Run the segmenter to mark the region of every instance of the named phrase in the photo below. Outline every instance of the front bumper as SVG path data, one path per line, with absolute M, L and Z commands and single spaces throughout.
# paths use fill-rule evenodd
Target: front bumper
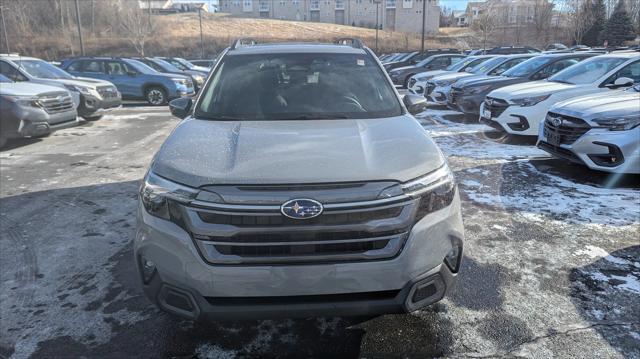
M 157 265 L 152 280 L 143 287 L 147 296 L 162 309 L 192 319 L 209 318 L 263 318 L 329 315 L 355 315 L 410 312 L 437 301 L 453 288 L 455 275 L 442 260 L 456 246 L 462 246 L 463 234 L 459 196 L 457 192 L 451 205 L 428 215 L 414 225 L 402 251 L 395 257 L 387 260 L 281 265 L 211 265 L 204 262 L 190 235 L 174 223 L 151 216 L 139 205 L 138 226 L 134 247 L 136 262 L 149 260 Z M 419 286 L 426 297 L 413 304 L 414 293 Z M 176 302 L 175 293 L 183 299 Z
M 513 105 L 509 106 L 496 116 L 494 112 L 489 119 L 485 114 L 486 103 L 484 101 L 480 107 L 480 121 L 486 123 L 492 123 L 502 130 L 510 134 L 528 136 L 538 136 L 538 131 L 540 124 L 544 119 L 548 110 L 552 103 L 547 101 L 543 101 L 534 106 L 526 107 L 517 106 Z
M 81 103 L 78 109 L 78 115 L 82 117 L 87 117 L 96 116 L 104 113 L 119 107 L 122 105 L 122 99 L 119 93 L 117 97 L 109 98 L 104 98 L 92 95 L 83 94 L 81 99 Z
M 8 138 L 36 137 L 46 135 L 56 130 L 75 126 L 80 123 L 75 109 L 58 113 L 50 114 L 40 108 L 32 107 L 12 106 L 10 110 L 2 111 L 2 124 L 1 128 L 3 137 Z
M 471 95 L 462 95 L 456 98 L 456 102 L 451 104 L 451 98 L 448 99 L 447 105 L 450 109 L 461 112 L 465 114 L 474 115 L 480 115 L 480 108 L 485 98 L 486 94 L 475 94 Z
M 428 95 L 427 99 L 430 101 L 439 105 L 446 105 L 448 101 L 449 95 L 450 89 L 451 91 L 451 87 L 450 85 L 448 86 L 443 86 L 445 87 L 438 86 Z
M 625 131 L 611 131 L 604 129 L 591 129 L 571 144 L 561 144 L 557 145 L 551 144 L 545 135 L 541 123 L 538 138 L 537 147 L 556 157 L 587 166 L 591 169 L 600 171 L 616 173 L 640 173 L 640 127 Z
M 170 99 L 173 99 L 183 97 L 192 96 L 195 94 L 195 90 L 193 86 L 176 85 L 174 89 L 169 95 Z

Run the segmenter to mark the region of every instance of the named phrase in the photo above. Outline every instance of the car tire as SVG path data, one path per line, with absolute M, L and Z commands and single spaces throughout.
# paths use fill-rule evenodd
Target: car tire
M 407 75 L 404 81 L 404 84 L 403 85 L 405 89 L 408 89 L 408 85 L 410 80 L 413 75 L 416 75 L 414 74 L 411 74 Z
M 102 115 L 99 115 L 95 116 L 90 116 L 82 117 L 87 121 L 95 121 L 99 120 L 104 116 Z
M 148 103 L 154 106 L 159 106 L 167 104 L 167 94 L 163 87 L 153 86 L 146 89 L 145 94 L 145 98 Z

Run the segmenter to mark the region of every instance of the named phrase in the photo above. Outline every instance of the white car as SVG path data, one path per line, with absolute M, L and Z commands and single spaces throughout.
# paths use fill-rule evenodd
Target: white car
M 625 51 L 612 53 L 591 58 L 569 67 L 546 80 L 525 83 L 508 86 L 490 92 L 481 106 L 480 111 L 480 120 L 496 128 L 501 128 L 509 134 L 532 136 L 537 136 L 539 127 L 551 106 L 558 102 L 589 94 L 599 94 L 606 95 L 612 90 L 631 86 L 635 82 L 640 82 L 640 51 Z
M 451 65 L 443 70 L 435 70 L 419 73 L 412 76 L 409 81 L 408 86 L 409 92 L 413 94 L 424 94 L 427 81 L 436 76 L 454 73 L 462 73 L 496 56 L 494 55 L 481 55 L 479 56 L 469 56 L 458 62 Z
M 425 97 L 431 102 L 441 105 L 446 105 L 448 100 L 452 84 L 463 78 L 490 76 L 498 76 L 509 69 L 524 61 L 536 56 L 536 54 L 518 54 L 514 55 L 493 55 L 494 57 L 487 61 L 481 63 L 472 68 L 468 69 L 464 72 L 449 74 L 445 74 L 431 78 L 431 80 L 427 81 Z
M 599 93 L 580 97 L 558 103 L 551 107 L 545 119 L 540 126 L 537 146 L 556 157 L 562 158 L 572 162 L 582 164 L 594 170 L 619 173 L 640 173 L 640 83 L 633 88 L 623 91 L 612 91 L 605 95 Z

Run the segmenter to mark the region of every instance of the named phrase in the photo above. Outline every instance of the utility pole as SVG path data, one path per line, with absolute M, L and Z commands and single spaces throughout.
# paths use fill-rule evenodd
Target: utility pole
M 379 6 L 381 2 L 381 0 L 374 0 L 374 1 L 376 5 L 376 32 L 375 45 L 375 49 L 376 55 L 378 52 L 378 41 L 379 23 Z
M 425 48 L 425 33 L 426 13 L 426 4 L 427 0 L 423 0 L 422 3 L 423 3 L 422 16 L 422 23 L 421 42 L 421 52 L 424 52 Z
M 199 20 L 200 34 L 201 54 L 201 58 L 204 59 L 205 50 L 204 49 L 203 35 L 202 22 L 202 7 L 200 7 L 198 8 Z
M 77 22 L 77 26 L 80 43 L 81 53 L 82 56 L 85 56 L 84 44 L 82 34 L 81 25 L 81 21 L 79 8 L 79 4 L 78 0 L 75 0 L 75 5 Z
M 5 43 L 5 45 L 7 53 L 10 53 L 9 41 L 8 40 L 6 27 L 6 23 L 4 17 L 3 7 L 2 0 L 0 0 L 0 19 L 2 22 L 3 32 Z

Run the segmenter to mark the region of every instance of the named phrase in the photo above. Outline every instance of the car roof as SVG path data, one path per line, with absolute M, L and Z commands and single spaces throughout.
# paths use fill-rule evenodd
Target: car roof
M 367 53 L 363 48 L 358 48 L 347 45 L 311 43 L 269 43 L 267 44 L 258 44 L 246 46 L 241 46 L 234 49 L 230 49 L 227 53 L 227 55 L 267 54 L 276 53 L 325 53 L 348 54 L 359 54 L 363 55 Z

